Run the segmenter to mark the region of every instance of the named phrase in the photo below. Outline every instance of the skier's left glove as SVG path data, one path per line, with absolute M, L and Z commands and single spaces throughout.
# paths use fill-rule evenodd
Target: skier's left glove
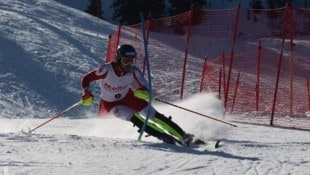
M 149 96 L 150 96 L 148 91 L 147 90 L 137 89 L 135 90 L 134 91 L 134 96 L 140 99 L 144 99 L 144 100 L 149 98 Z
M 85 106 L 91 106 L 93 102 L 94 98 L 93 94 L 88 90 L 84 90 L 84 93 L 81 100 L 81 104 Z

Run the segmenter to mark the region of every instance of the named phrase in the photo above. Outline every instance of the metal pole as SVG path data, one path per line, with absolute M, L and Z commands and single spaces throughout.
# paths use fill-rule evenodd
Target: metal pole
M 60 117 L 67 112 L 77 106 L 81 104 L 81 101 L 78 102 L 71 106 L 66 109 L 60 113 L 46 121 L 36 127 L 32 129 L 29 129 L 29 134 L 30 134 L 37 129 L 43 126 L 53 120 Z

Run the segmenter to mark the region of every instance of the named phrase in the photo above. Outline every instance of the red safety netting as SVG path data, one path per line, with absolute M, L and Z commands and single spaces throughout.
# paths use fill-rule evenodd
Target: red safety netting
M 276 113 L 292 116 L 304 116 L 306 111 L 310 111 L 310 65 L 309 58 L 310 52 L 309 45 L 310 35 L 310 9 L 292 9 L 288 7 L 276 9 L 266 9 L 254 10 L 244 9 L 239 7 L 231 9 L 221 10 L 204 10 L 194 9 L 179 15 L 161 19 L 146 20 L 147 40 L 151 65 L 157 69 L 152 69 L 153 83 L 161 88 L 153 87 L 160 90 L 164 87 L 167 91 L 163 92 L 155 92 L 155 96 L 160 98 L 179 99 L 200 91 L 209 91 L 216 92 L 225 105 L 227 112 L 241 113 L 257 111 L 271 113 L 271 121 Z M 138 52 L 137 64 L 145 70 L 143 43 L 140 24 L 132 26 L 120 26 L 118 31 L 111 37 L 109 53 L 113 53 L 113 49 L 119 44 L 128 43 L 135 45 Z M 113 60 L 113 55 L 109 54 L 107 61 Z M 170 48 L 177 50 L 173 53 L 167 51 Z M 161 77 L 168 72 L 170 77 Z M 171 72 L 170 67 L 178 67 Z M 178 98 L 175 94 L 179 94 Z

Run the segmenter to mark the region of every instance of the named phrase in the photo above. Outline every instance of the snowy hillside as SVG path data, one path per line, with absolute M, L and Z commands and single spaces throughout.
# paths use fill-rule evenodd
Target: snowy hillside
M 121 121 L 112 116 L 100 118 L 96 115 L 97 103 L 92 107 L 86 107 L 80 106 L 35 131 L 32 135 L 24 134 L 20 131 L 36 127 L 79 100 L 81 96 L 80 77 L 85 73 L 103 62 L 109 34 L 115 32 L 116 26 L 104 21 L 100 21 L 84 13 L 51 0 L 0 0 L 0 44 L 0 175 L 10 175 L 14 174 L 35 175 L 85 174 L 89 175 L 108 174 L 200 174 L 227 175 L 234 174 L 259 175 L 263 174 L 300 175 L 308 174 L 310 163 L 309 156 L 310 135 L 309 131 L 291 130 L 271 127 L 240 124 L 235 128 L 164 104 L 154 103 L 156 108 L 164 114 L 169 115 L 187 131 L 205 140 L 221 140 L 220 148 L 215 149 L 210 146 L 195 148 L 186 148 L 163 144 L 152 137 L 143 137 L 142 142 L 137 142 L 137 129 L 132 127 L 130 123 Z M 193 95 L 180 102 L 173 103 L 228 122 L 231 116 L 223 116 L 224 110 L 222 102 L 217 99 L 213 93 Z M 177 52 L 169 47 L 162 53 Z M 163 63 L 154 63 L 154 67 L 159 66 Z M 165 91 L 165 89 L 156 89 L 156 91 Z M 98 89 L 93 91 L 98 95 Z
M 1 33 L 0 37 L 1 49 L 0 59 L 1 63 L 0 74 L 0 102 L 1 114 L 10 118 L 27 116 L 39 117 L 47 112 L 53 113 L 73 103 L 79 99 L 80 90 L 79 81 L 82 74 L 88 71 L 103 61 L 109 34 L 114 32 L 115 26 L 103 21 L 98 21 L 93 17 L 74 9 L 66 7 L 53 1 L 27 1 L 23 2 L 6 0 L 0 2 L 0 11 L 1 17 L 0 21 Z

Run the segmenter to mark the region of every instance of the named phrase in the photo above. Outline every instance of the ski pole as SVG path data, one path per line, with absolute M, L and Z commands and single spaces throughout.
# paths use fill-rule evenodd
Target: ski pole
M 183 107 L 179 106 L 176 105 L 165 101 L 157 98 L 152 98 L 152 100 L 155 100 L 172 106 L 185 110 L 189 112 L 194 113 L 201 116 L 217 121 L 223 123 L 236 127 L 238 126 L 215 118 L 205 115 L 201 113 L 199 113 L 195 111 L 187 109 Z M 138 98 L 142 99 L 146 99 L 150 98 L 150 96 L 147 91 L 141 90 L 135 90 L 134 92 L 134 96 L 136 96 Z
M 37 129 L 43 126 L 53 120 L 57 118 L 58 118 L 63 115 L 70 110 L 77 106 L 81 104 L 81 101 L 80 101 L 76 103 L 66 109 L 53 117 L 46 121 L 36 127 L 32 129 L 29 129 L 29 134 L 30 134 Z
M 222 123 L 227 124 L 234 127 L 237 127 L 237 125 L 232 124 L 218 119 L 205 115 L 201 113 L 199 113 L 195 111 L 187 109 L 183 107 L 179 106 L 176 105 L 165 101 L 157 98 L 154 98 L 154 100 L 170 105 L 184 110 L 198 115 L 214 120 Z

